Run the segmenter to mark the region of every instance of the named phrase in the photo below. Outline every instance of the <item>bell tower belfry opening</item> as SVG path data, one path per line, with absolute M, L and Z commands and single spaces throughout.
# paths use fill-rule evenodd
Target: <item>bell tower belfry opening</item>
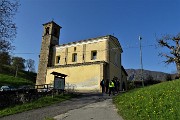
M 60 44 L 59 43 L 60 30 L 62 27 L 57 24 L 53 21 L 43 24 L 43 28 L 44 28 L 43 30 L 42 41 L 40 53 L 39 59 L 38 74 L 37 72 L 36 85 L 38 85 L 45 84 L 46 82 L 46 77 L 47 67 L 52 67 L 54 63 L 52 62 L 54 61 L 53 58 L 53 47 Z

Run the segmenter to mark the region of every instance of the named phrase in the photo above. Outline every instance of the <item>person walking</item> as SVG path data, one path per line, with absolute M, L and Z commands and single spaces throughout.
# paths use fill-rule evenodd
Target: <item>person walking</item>
M 105 84 L 106 90 L 106 94 L 108 94 L 109 86 L 109 79 L 107 79 Z
M 105 83 L 104 78 L 100 83 L 102 89 L 102 93 L 104 93 L 105 89 Z
M 114 96 L 114 86 L 115 88 L 114 83 L 112 80 L 109 82 L 109 96 L 110 96 L 112 91 L 113 94 Z

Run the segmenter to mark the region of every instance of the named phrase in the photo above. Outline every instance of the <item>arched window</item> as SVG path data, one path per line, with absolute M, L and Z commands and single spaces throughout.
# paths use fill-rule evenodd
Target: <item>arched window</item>
M 45 35 L 48 35 L 49 33 L 49 27 L 45 28 Z

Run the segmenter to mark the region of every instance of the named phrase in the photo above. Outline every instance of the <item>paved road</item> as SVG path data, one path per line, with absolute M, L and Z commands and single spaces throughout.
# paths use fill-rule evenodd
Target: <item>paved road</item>
M 84 107 L 77 109 L 71 110 L 66 113 L 53 117 L 57 120 L 123 120 L 122 117 L 120 117 L 117 113 L 117 111 L 115 107 L 112 103 L 112 99 L 108 99 L 100 102 L 94 103 L 93 103 Z
M 56 117 L 58 120 L 99 120 L 103 119 L 99 117 L 100 118 L 97 118 L 98 114 L 101 115 L 103 114 L 108 118 L 107 116 L 115 116 L 114 119 L 111 118 L 107 119 L 108 120 L 121 120 L 121 118 L 116 117 L 118 116 L 116 111 L 112 103 L 112 97 L 110 97 L 107 95 L 103 96 L 100 94 L 84 94 L 83 96 L 78 98 L 74 98 L 70 100 L 65 101 L 51 106 L 45 107 L 38 109 L 28 111 L 21 113 L 0 118 L 0 120 L 45 120 L 45 118 L 52 118 L 56 116 L 60 116 L 58 117 L 60 118 Z M 85 115 L 89 118 L 85 119 L 81 119 L 79 118 L 75 119 L 70 117 L 77 116 L 81 116 L 81 114 Z M 63 116 L 68 116 L 66 117 L 62 117 Z M 106 119 L 103 118 L 104 119 L 102 120 L 106 120 Z M 60 117 L 61 117 L 63 118 L 61 119 Z M 68 119 L 63 119 L 66 118 Z

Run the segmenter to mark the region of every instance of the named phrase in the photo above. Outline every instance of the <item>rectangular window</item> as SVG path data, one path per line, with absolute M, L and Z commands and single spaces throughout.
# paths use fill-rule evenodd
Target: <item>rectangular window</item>
M 97 59 L 97 51 L 91 51 L 91 60 L 93 60 Z
M 60 64 L 60 56 L 57 56 L 56 59 L 56 63 L 59 64 Z
M 77 62 L 77 53 L 73 53 L 72 56 L 72 62 Z

